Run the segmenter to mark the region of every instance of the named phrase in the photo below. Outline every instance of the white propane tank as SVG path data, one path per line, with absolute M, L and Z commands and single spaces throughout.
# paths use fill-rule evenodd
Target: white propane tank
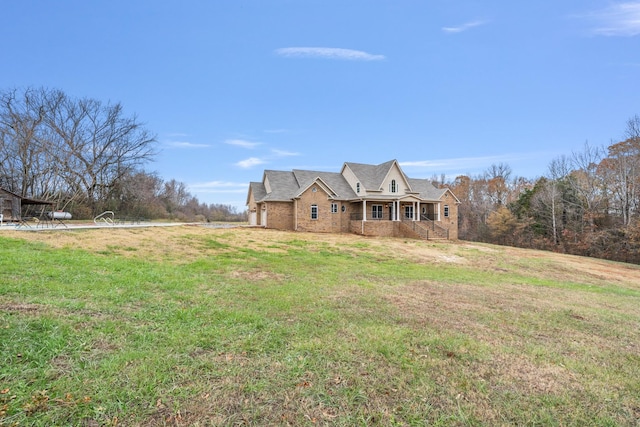
M 67 212 L 58 211 L 54 212 L 48 212 L 47 215 L 50 219 L 63 220 L 68 220 L 72 218 L 72 217 L 71 213 Z

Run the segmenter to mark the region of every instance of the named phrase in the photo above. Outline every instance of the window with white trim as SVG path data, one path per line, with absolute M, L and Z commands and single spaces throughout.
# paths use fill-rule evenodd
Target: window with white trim
M 356 192 L 359 193 L 360 193 L 360 183 L 358 183 L 360 182 L 356 183 Z
M 397 184 L 395 179 L 393 179 L 389 185 L 389 191 L 392 193 L 396 193 L 397 191 Z
M 407 206 L 405 206 L 405 218 L 412 219 L 413 219 L 414 215 L 413 205 L 409 205 Z
M 449 205 L 444 205 L 444 217 L 449 217 Z
M 383 219 L 383 205 L 372 205 L 372 219 Z
M 311 219 L 313 220 L 317 220 L 318 218 L 318 206 L 314 204 L 315 205 L 311 205 Z
M 331 203 L 331 213 L 337 213 L 338 211 L 338 204 L 336 203 Z

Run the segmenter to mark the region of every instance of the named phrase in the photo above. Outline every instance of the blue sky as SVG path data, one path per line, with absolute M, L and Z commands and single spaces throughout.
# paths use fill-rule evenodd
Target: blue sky
M 338 171 L 345 161 L 376 164 L 396 158 L 410 177 L 423 178 L 439 175 L 479 174 L 493 163 L 507 162 L 515 175 L 533 178 L 544 175 L 551 159 L 581 149 L 585 144 L 606 145 L 622 138 L 627 119 L 640 113 L 640 1 L 581 0 L 517 2 L 504 0 L 252 0 L 170 1 L 4 0 L 0 17 L 0 89 L 47 86 L 74 96 L 122 103 L 127 114 L 135 114 L 158 137 L 160 154 L 147 168 L 167 180 L 183 181 L 201 202 L 230 204 L 243 209 L 249 181 L 261 181 L 263 169 L 289 170 L 293 168 Z

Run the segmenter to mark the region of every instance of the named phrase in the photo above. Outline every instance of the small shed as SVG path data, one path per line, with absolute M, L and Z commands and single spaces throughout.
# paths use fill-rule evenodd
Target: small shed
M 0 213 L 3 217 L 3 221 L 22 221 L 22 205 L 45 205 L 54 206 L 53 202 L 28 198 L 23 197 L 0 187 Z

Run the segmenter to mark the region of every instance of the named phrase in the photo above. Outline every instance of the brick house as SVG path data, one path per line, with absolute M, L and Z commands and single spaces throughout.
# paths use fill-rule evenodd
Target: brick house
M 250 182 L 247 200 L 250 225 L 286 230 L 343 233 L 352 233 L 374 236 L 387 236 L 423 238 L 439 238 L 458 239 L 458 206 L 460 202 L 449 188 L 436 188 L 428 179 L 413 179 L 406 176 L 395 159 L 378 165 L 372 165 L 346 162 L 339 173 L 302 170 L 282 171 L 264 170 L 262 182 Z

